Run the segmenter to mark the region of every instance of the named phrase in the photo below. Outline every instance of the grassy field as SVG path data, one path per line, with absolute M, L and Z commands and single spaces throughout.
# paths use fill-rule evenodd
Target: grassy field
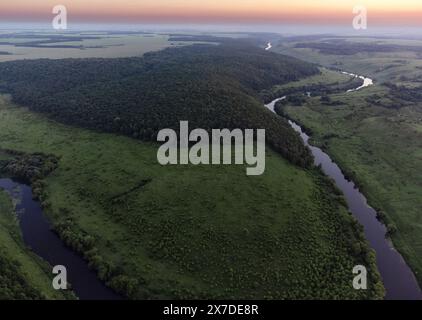
M 45 263 L 26 248 L 21 237 L 20 231 L 16 217 L 13 211 L 13 204 L 11 199 L 4 191 L 0 190 L 0 263 L 1 267 L 0 276 L 0 299 L 44 299 L 62 299 L 71 298 L 68 294 L 64 295 L 59 291 L 54 290 L 52 286 L 52 275 L 49 268 Z
M 266 173 L 258 177 L 246 177 L 244 166 L 183 166 L 163 167 L 158 164 L 156 158 L 157 145 L 110 134 L 102 134 L 61 125 L 10 104 L 6 97 L 0 99 L 0 148 L 13 149 L 30 153 L 37 152 L 52 153 L 60 157 L 59 167 L 45 180 L 46 186 L 42 200 L 46 212 L 68 244 L 78 249 L 78 240 L 88 235 L 96 239 L 88 252 L 80 245 L 79 249 L 99 271 L 99 276 L 115 288 L 133 298 L 337 298 L 358 299 L 379 298 L 383 296 L 383 289 L 373 256 L 369 251 L 359 226 L 343 205 L 342 198 L 328 181 L 316 170 L 306 171 L 292 165 L 275 153 L 267 149 Z M 352 266 L 363 263 L 370 268 L 369 291 L 357 291 L 352 288 Z
M 395 80 L 403 76 L 407 77 L 411 76 L 416 79 L 422 75 L 420 67 L 422 67 L 421 53 L 407 50 L 403 51 L 379 51 L 372 52 L 362 51 L 356 54 L 338 55 L 340 54 L 325 54 L 315 49 L 307 48 L 296 48 L 295 46 L 303 41 L 294 40 L 292 41 L 286 41 L 272 49 L 280 53 L 293 56 L 307 61 L 316 63 L 329 68 L 339 69 L 370 77 L 379 83 Z M 362 44 L 368 43 L 380 45 L 392 45 L 397 46 L 399 50 L 400 46 L 412 46 L 422 48 L 422 41 L 399 39 L 385 39 L 381 40 L 376 38 L 343 38 L 339 37 L 338 41 L 344 40 L 348 43 L 354 44 L 358 47 Z M 324 42 L 328 40 L 336 41 L 332 39 L 326 39 L 322 37 L 311 42 L 317 43 Z
M 320 74 L 313 76 L 307 77 L 298 81 L 291 82 L 287 84 L 276 86 L 275 85 L 274 90 L 281 90 L 291 88 L 297 88 L 306 86 L 323 84 L 324 85 L 334 85 L 340 83 L 344 83 L 348 81 L 351 77 L 347 75 L 325 68 L 320 68 Z
M 325 149 L 354 181 L 358 182 L 373 207 L 384 213 L 386 222 L 391 231 L 397 230 L 392 236 L 395 245 L 413 269 L 420 283 L 422 284 L 422 132 L 422 103 L 417 101 L 405 101 L 393 96 L 391 91 L 383 83 L 387 81 L 408 88 L 419 88 L 422 83 L 421 60 L 417 58 L 418 54 L 414 52 L 386 52 L 382 53 L 364 52 L 353 55 L 325 55 L 309 49 L 290 48 L 290 53 L 295 56 L 307 57 L 310 61 L 316 61 L 330 67 L 339 66 L 335 61 L 341 61 L 342 67 L 349 71 L 374 77 L 376 85 L 357 92 L 331 95 L 330 99 L 344 104 L 325 105 L 318 97 L 313 97 L 300 107 L 287 106 L 284 112 L 311 130 L 314 142 Z M 405 42 L 393 39 L 384 42 L 397 45 L 418 45 L 422 47 L 422 43 L 414 41 Z

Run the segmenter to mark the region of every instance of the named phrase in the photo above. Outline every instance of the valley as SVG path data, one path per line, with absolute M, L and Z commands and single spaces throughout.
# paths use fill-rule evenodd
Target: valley
M 238 74 L 241 91 L 249 92 L 248 99 L 243 93 L 238 96 L 250 106 L 233 119 L 233 126 L 245 123 L 256 128 L 265 118 L 267 133 L 274 127 L 273 146 L 269 145 L 266 152 L 266 172 L 261 176 L 247 177 L 244 166 L 189 166 L 162 167 L 156 162 L 157 144 L 133 138 L 132 132 L 120 129 L 120 134 L 100 132 L 101 127 L 88 130 L 67 124 L 54 112 L 55 100 L 45 98 L 42 104 L 32 104 L 33 97 L 26 95 L 10 82 L 2 84 L 14 93 L 14 99 L 32 109 L 18 107 L 6 96 L 2 96 L 0 116 L 0 148 L 28 153 L 54 154 L 59 159 L 58 167 L 43 180 L 40 197 L 43 210 L 64 242 L 86 259 L 90 267 L 98 271 L 98 277 L 122 295 L 134 299 L 185 298 L 306 299 L 381 299 L 385 294 L 372 251 L 364 238 L 363 230 L 347 210 L 343 197 L 330 180 L 309 164 L 304 146 L 285 120 L 278 118 L 266 111 L 254 89 L 282 82 L 278 75 L 257 84 Z M 351 284 L 353 266 L 363 264 L 368 266 L 370 289 L 366 291 L 355 291 Z M 1 65 L 3 80 L 8 78 L 8 65 Z M 187 120 L 205 121 L 191 112 Z M 28 74 L 22 73 L 22 79 L 31 79 Z M 19 79 L 19 72 L 13 72 L 14 79 Z M 140 188 L 135 188 L 143 181 L 149 181 Z M 220 94 L 218 90 L 213 97 L 218 100 Z M 315 75 L 318 70 L 306 68 Z M 47 107 L 50 112 L 44 112 L 41 108 Z M 285 157 L 274 151 L 279 149 Z M 92 126 L 88 121 L 82 126 Z M 28 61 L 28 66 L 37 64 Z M 230 110 L 236 110 L 238 103 Z
M 361 46 L 359 53 L 337 51 L 323 52 L 313 49 L 298 47 L 296 42 L 278 47 L 277 51 L 322 64 L 326 67 L 336 69 L 340 68 L 354 73 L 359 72 L 374 78 L 375 85 L 356 92 L 342 93 L 328 92 L 323 100 L 320 93 L 314 94 L 299 106 L 289 103 L 282 107 L 282 114 L 291 118 L 302 125 L 312 137 L 312 143 L 320 147 L 330 155 L 348 177 L 355 181 L 370 203 L 376 210 L 380 219 L 387 225 L 388 233 L 396 247 L 409 263 L 420 283 L 422 272 L 421 203 L 422 136 L 419 128 L 422 117 L 422 102 L 415 93 L 420 90 L 422 75 L 418 67 L 421 63 L 419 52 L 422 42 L 415 40 L 379 39 L 379 42 L 390 47 L 380 47 L 368 45 L 368 50 Z M 351 39 L 343 38 L 337 48 L 346 43 L 345 49 L 358 47 L 363 42 L 369 40 L 356 38 Z M 322 38 L 314 40 L 315 47 L 320 48 L 333 41 Z M 375 53 L 369 50 L 383 50 Z
M 320 168 L 314 166 L 312 154 L 285 118 L 293 119 L 311 136 L 310 141 L 328 154 L 340 167 L 345 177 L 354 181 L 386 227 L 387 233 L 420 282 L 422 273 L 420 225 L 421 119 L 419 100 L 419 50 L 417 41 L 405 44 L 393 38 L 362 46 L 365 39 L 300 38 L 271 36 L 271 42 L 258 37 L 230 41 L 218 35 L 173 35 L 167 40 L 188 44 L 145 54 L 141 57 L 11 61 L 0 64 L 0 157 L 3 178 L 10 176 L 10 166 L 27 178 L 33 156 L 39 153 L 57 158 L 57 165 L 32 183 L 44 214 L 64 243 L 82 257 L 102 282 L 127 299 L 383 299 L 385 295 L 375 256 L 366 239 L 373 245 L 371 236 L 349 212 L 350 202 Z M 178 129 L 180 119 L 209 132 L 214 128 L 265 128 L 267 137 L 265 173 L 260 176 L 246 176 L 247 165 L 225 166 L 190 165 L 162 167 L 157 161 L 157 133 L 164 128 Z M 357 292 L 351 285 L 353 267 L 360 263 L 368 267 L 370 290 Z M 34 298 L 52 297 L 47 288 L 40 286 L 38 276 L 35 282 L 27 281 Z M 288 96 L 272 105 L 279 118 L 262 106 L 280 96 Z M 357 90 L 369 81 L 349 74 L 361 74 L 374 79 L 374 85 Z M 0 202 L 12 212 L 11 199 L 3 193 Z M 6 241 L 0 259 L 15 249 Z M 9 237 L 11 231 L 5 228 L 0 234 Z M 377 233 L 383 241 L 383 229 Z M 75 298 L 71 295 L 56 298 Z

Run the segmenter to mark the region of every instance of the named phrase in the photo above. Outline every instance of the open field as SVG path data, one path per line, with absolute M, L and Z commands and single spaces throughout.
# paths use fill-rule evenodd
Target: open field
M 335 85 L 339 83 L 344 83 L 350 80 L 350 76 L 331 70 L 324 68 L 320 68 L 320 74 L 308 77 L 297 81 L 291 82 L 287 84 L 276 86 L 275 85 L 274 90 L 280 90 L 290 88 L 295 88 L 304 87 L 312 85 L 318 85 L 320 84 L 329 86 L 331 85 Z
M 120 136 L 93 132 L 59 124 L 11 104 L 6 97 L 0 99 L 0 148 L 11 149 L 32 153 L 37 152 L 52 153 L 60 157 L 59 167 L 45 180 L 46 185 L 42 198 L 46 213 L 69 245 L 79 249 L 99 272 L 99 276 L 121 292 L 132 298 L 347 298 L 353 299 L 382 297 L 383 291 L 373 258 L 369 252 L 361 230 L 343 205 L 342 198 L 317 170 L 304 170 L 290 164 L 275 152 L 267 150 L 266 173 L 258 177 L 245 176 L 245 166 L 183 166 L 163 167 L 157 164 L 156 155 L 157 145 Z M 363 263 L 370 268 L 369 291 L 355 291 L 351 285 L 353 266 Z M 87 235 L 93 236 L 95 245 L 85 252 L 78 241 Z
M 362 52 L 351 55 L 325 55 L 315 50 L 290 47 L 279 51 L 320 63 L 323 65 L 373 77 L 376 85 L 357 92 L 329 95 L 330 100 L 339 102 L 328 105 L 318 97 L 309 98 L 303 106 L 286 106 L 283 111 L 312 131 L 313 142 L 325 149 L 350 177 L 358 183 L 369 200 L 371 205 L 379 210 L 392 234 L 393 242 L 413 269 L 420 283 L 422 284 L 422 133 L 422 102 L 418 96 L 422 83 L 422 62 L 418 51 L 396 51 L 395 46 L 393 52 Z M 422 50 L 422 42 L 392 39 L 381 42 L 401 46 L 406 45 L 419 46 Z M 361 43 L 360 39 L 346 40 Z
M 284 42 L 274 48 L 275 51 L 302 59 L 306 61 L 317 63 L 329 68 L 339 69 L 361 75 L 367 76 L 380 83 L 387 81 L 392 81 L 403 76 L 415 78 L 422 76 L 422 40 L 390 39 L 366 38 L 321 38 L 313 41 L 299 41 L 299 39 Z M 316 45 L 319 47 L 326 48 L 330 53 L 324 52 L 314 48 L 298 48 L 295 46 L 305 44 Z M 368 52 L 362 49 L 362 44 L 366 44 Z M 342 54 L 335 54 L 336 50 L 343 49 Z M 346 47 L 342 49 L 342 43 L 346 43 Z M 336 42 L 336 46 L 332 45 Z M 357 53 L 353 54 L 355 50 Z
M 6 55 L 0 55 L 0 62 L 25 59 L 35 59 L 48 58 L 52 59 L 71 58 L 89 58 L 93 57 L 104 58 L 129 57 L 142 56 L 145 52 L 157 51 L 172 46 L 180 46 L 192 44 L 192 42 L 181 42 L 183 41 L 168 42 L 169 36 L 165 34 L 106 34 L 87 34 L 83 33 L 79 34 L 56 34 L 50 35 L 46 33 L 35 33 L 28 35 L 17 33 L 14 35 L 2 35 L 0 32 L 0 51 L 9 53 Z M 44 37 L 40 39 L 40 35 Z
M 12 32 L 4 30 L 0 32 L 0 62 L 27 59 L 42 59 L 46 58 L 53 59 L 76 58 L 108 58 L 139 57 L 148 52 L 157 51 L 170 47 L 176 47 L 202 43 L 201 41 L 171 41 L 171 36 L 184 36 L 186 33 L 178 32 L 167 33 L 165 32 L 158 32 L 154 33 L 129 31 L 125 32 L 110 31 L 96 32 L 67 32 L 63 33 L 57 32 L 53 33 L 45 31 L 17 31 Z M 250 36 L 246 33 L 211 33 L 189 32 L 190 35 L 199 37 L 203 35 L 207 37 L 230 38 L 241 39 Z

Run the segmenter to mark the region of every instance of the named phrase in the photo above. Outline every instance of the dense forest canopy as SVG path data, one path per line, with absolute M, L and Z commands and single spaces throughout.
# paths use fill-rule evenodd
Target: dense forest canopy
M 265 128 L 269 145 L 297 165 L 307 166 L 312 163 L 310 153 L 285 120 L 275 116 L 263 107 L 259 93 L 275 85 L 289 82 L 320 72 L 316 66 L 290 57 L 264 51 L 260 48 L 240 42 L 215 45 L 195 45 L 149 53 L 142 58 L 37 60 L 14 61 L 0 64 L 0 91 L 12 94 L 14 101 L 35 111 L 42 112 L 64 123 L 110 132 L 116 132 L 146 140 L 154 140 L 158 131 L 163 128 L 177 129 L 181 120 L 189 120 L 191 128 L 242 128 Z

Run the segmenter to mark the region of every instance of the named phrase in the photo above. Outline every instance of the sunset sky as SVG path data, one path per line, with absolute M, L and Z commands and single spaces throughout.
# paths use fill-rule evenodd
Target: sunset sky
M 172 23 L 176 22 L 195 23 L 225 22 L 258 23 L 266 22 L 271 23 L 339 24 L 351 23 L 353 16 L 352 10 L 355 5 L 360 4 L 367 6 L 369 23 L 388 25 L 422 25 L 422 0 L 261 0 L 14 0 L 10 1 L 0 0 L 0 21 L 48 21 L 52 16 L 51 10 L 55 5 L 62 4 L 68 8 L 69 21 L 86 22 L 125 22 L 134 23 L 167 22 Z

